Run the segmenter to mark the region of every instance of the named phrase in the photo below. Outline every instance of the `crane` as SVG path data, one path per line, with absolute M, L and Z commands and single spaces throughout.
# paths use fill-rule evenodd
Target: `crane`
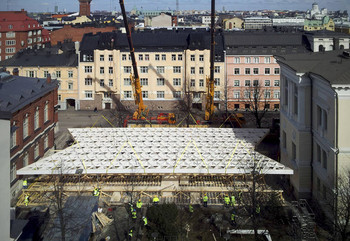
M 214 102 L 214 63 L 215 43 L 215 0 L 211 0 L 211 26 L 210 30 L 211 36 L 210 60 L 210 77 L 207 77 L 206 81 L 207 91 L 206 101 L 205 114 L 205 121 L 209 121 L 212 117 L 215 109 Z
M 135 103 L 138 107 L 136 111 L 134 112 L 133 116 L 133 120 L 144 119 L 146 119 L 149 111 L 146 105 L 144 104 L 142 94 L 142 88 L 137 68 L 137 65 L 135 57 L 135 53 L 131 36 L 131 34 L 128 23 L 124 4 L 124 0 L 119 0 L 122 13 L 128 41 L 130 52 L 132 63 L 133 70 L 134 74 L 130 76 L 133 88 Z

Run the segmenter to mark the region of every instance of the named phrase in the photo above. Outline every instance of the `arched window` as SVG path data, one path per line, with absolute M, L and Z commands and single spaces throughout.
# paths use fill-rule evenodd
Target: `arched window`
M 340 45 L 339 48 L 339 49 L 343 50 L 344 49 L 344 45 Z
M 319 45 L 319 52 L 323 52 L 325 50 L 323 45 Z
M 229 22 L 229 29 L 232 29 L 232 22 Z

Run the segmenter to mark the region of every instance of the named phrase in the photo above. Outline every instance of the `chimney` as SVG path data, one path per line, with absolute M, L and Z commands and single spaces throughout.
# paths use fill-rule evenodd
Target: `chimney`
M 92 0 L 79 0 L 80 5 L 79 12 L 79 16 L 90 16 L 90 4 Z
M 75 53 L 78 54 L 79 54 L 79 49 L 80 45 L 79 41 L 75 41 L 77 42 L 74 42 L 75 46 Z
M 18 76 L 19 75 L 19 71 L 18 68 L 14 68 L 13 71 L 13 73 L 11 73 L 15 76 Z
M 47 74 L 47 78 L 46 81 L 47 83 L 51 83 L 51 75 L 49 74 Z

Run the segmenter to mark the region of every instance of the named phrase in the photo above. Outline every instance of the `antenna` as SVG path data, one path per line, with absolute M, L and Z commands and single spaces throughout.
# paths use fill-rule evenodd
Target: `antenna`
M 176 0 L 176 10 L 178 13 L 179 9 L 179 0 Z

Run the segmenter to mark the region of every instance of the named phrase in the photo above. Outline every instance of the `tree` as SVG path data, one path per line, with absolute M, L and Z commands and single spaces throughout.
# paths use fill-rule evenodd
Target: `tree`
M 262 120 L 266 113 L 267 112 L 270 101 L 271 90 L 268 88 L 264 88 L 261 84 L 259 80 L 254 80 L 252 85 L 251 85 L 245 89 L 241 95 L 242 100 L 245 105 L 247 110 L 248 110 L 252 113 L 255 118 L 255 120 L 257 128 L 261 128 Z

